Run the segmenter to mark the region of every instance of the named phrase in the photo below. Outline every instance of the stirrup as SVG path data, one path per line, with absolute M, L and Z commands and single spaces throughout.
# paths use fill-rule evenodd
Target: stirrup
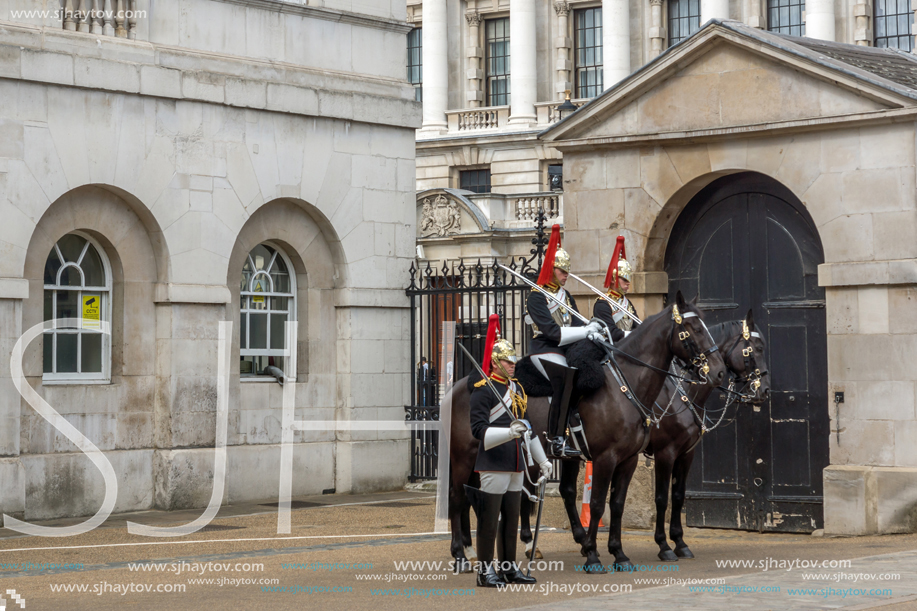
M 567 441 L 565 437 L 557 437 L 553 439 L 549 445 L 549 450 L 554 458 L 573 458 L 582 456 L 581 452 L 572 447 L 568 446 Z

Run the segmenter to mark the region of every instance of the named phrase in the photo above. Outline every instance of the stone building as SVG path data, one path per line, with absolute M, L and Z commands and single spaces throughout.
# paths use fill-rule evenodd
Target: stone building
M 564 155 L 566 212 L 565 241 L 581 273 L 599 284 L 618 234 L 624 232 L 647 313 L 655 312 L 676 289 L 697 297 L 711 321 L 738 320 L 751 307 L 767 338 L 772 396 L 761 409 L 741 408 L 734 423 L 707 435 L 700 445 L 689 482 L 688 522 L 721 527 L 804 531 L 822 527 L 831 535 L 917 531 L 917 415 L 915 411 L 917 342 L 917 166 L 917 59 L 909 53 L 774 34 L 734 21 L 714 21 L 540 135 Z
M 326 0 L 318 6 L 272 0 L 128 2 L 136 14 L 89 15 L 87 0 L 66 1 L 75 14 L 39 11 L 58 3 L 0 1 L 0 301 L 0 510 L 30 520 L 96 512 L 105 491 L 100 473 L 74 446 L 21 399 L 10 377 L 10 352 L 23 331 L 52 318 L 82 318 L 81 328 L 50 329 L 28 346 L 23 366 L 29 385 L 107 455 L 120 483 L 115 511 L 202 506 L 209 500 L 213 483 L 218 321 L 233 322 L 229 415 L 226 502 L 277 497 L 281 432 L 281 387 L 271 372 L 296 377 L 296 419 L 403 419 L 404 396 L 409 394 L 406 298 L 401 287 L 414 253 L 414 132 L 421 114 L 404 73 L 405 5 L 387 1 Z M 408 442 L 403 432 L 296 432 L 294 495 L 400 487 L 407 477 Z M 285 346 L 284 322 L 296 321 L 298 345 Z M 297 371 L 283 354 L 296 349 Z M 111 323 L 111 336 L 98 333 L 103 322 Z
M 576 106 L 593 98 L 696 31 L 709 19 L 733 19 L 766 31 L 867 46 L 895 47 L 910 51 L 914 47 L 912 2 L 889 0 L 597 0 L 471 0 L 449 3 L 444 0 L 408 0 L 408 21 L 414 26 L 408 41 L 409 75 L 423 104 L 423 128 L 417 135 L 418 222 L 422 223 L 423 201 L 432 196 L 453 199 L 464 213 L 462 227 L 449 230 L 458 240 L 446 240 L 432 230 L 418 232 L 425 258 L 436 260 L 461 256 L 522 254 L 528 251 L 531 234 L 518 229 L 531 226 L 532 208 L 546 207 L 551 221 L 563 223 L 562 154 L 551 142 L 538 139 L 537 134 L 561 118 L 557 108 L 569 90 Z M 475 194 L 456 199 L 442 189 L 466 189 Z

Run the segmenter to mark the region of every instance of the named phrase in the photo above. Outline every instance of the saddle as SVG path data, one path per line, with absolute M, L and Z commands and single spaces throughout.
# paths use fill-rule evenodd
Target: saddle
M 566 354 L 568 365 L 579 370 L 576 380 L 577 392 L 583 397 L 590 395 L 605 385 L 604 364 L 605 354 L 602 348 L 587 340 L 582 340 L 571 345 Z M 535 397 L 552 396 L 552 389 L 550 383 L 538 370 L 532 362 L 530 356 L 525 356 L 516 365 L 515 376 L 529 396 Z

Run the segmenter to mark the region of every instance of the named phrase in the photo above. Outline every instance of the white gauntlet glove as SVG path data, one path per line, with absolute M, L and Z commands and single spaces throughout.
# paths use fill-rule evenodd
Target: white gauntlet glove
M 550 478 L 553 471 L 552 463 L 548 459 L 539 464 L 540 470 L 541 468 L 541 473 L 546 479 Z
M 514 420 L 510 425 L 510 433 L 513 438 L 518 438 L 524 435 L 528 428 L 525 423 L 520 420 Z

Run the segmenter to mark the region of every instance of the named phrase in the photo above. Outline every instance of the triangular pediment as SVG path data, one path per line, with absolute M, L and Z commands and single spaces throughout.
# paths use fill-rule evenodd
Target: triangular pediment
M 917 92 L 861 70 L 824 57 L 806 58 L 807 49 L 797 46 L 800 52 L 778 47 L 747 39 L 741 33 L 713 21 L 692 38 L 621 82 L 542 135 L 543 139 L 554 142 L 577 139 L 612 138 L 700 132 L 819 119 L 828 119 L 917 105 Z

